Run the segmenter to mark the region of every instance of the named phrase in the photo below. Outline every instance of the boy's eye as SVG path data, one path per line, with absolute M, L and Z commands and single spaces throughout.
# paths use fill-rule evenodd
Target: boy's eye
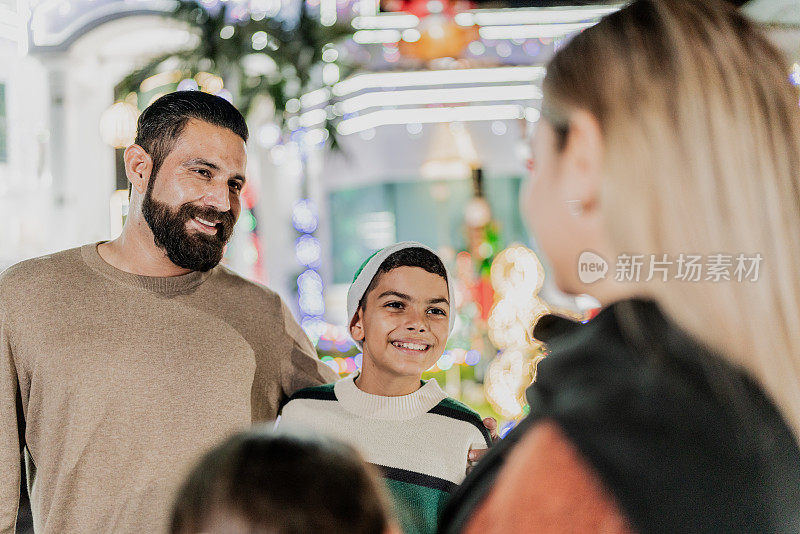
M 390 302 L 389 302 L 384 305 L 386 307 L 398 309 L 402 309 L 404 305 L 400 302 L 394 301 Z
M 446 316 L 447 314 L 443 309 L 439 308 L 431 308 L 428 312 L 436 315 Z

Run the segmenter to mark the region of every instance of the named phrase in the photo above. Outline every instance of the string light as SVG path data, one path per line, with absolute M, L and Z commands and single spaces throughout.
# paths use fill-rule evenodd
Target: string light
M 478 364 L 481 358 L 481 355 L 479 351 L 473 349 L 466 352 L 464 361 L 465 365 L 474 366 Z
M 800 86 L 800 63 L 794 63 L 792 69 L 790 76 L 790 80 L 795 86 Z
M 262 50 L 267 47 L 268 41 L 268 36 L 266 32 L 262 31 L 258 31 L 253 34 L 251 40 L 251 45 L 254 50 Z
M 104 111 L 100 119 L 100 132 L 102 140 L 106 143 L 116 148 L 125 148 L 134 142 L 136 128 L 139 112 L 135 106 L 128 102 L 117 102 Z
M 442 355 L 437 362 L 437 367 L 442 370 L 445 371 L 451 368 L 454 363 L 454 359 L 452 353 L 446 350 Z
M 334 62 L 338 59 L 339 55 L 338 51 L 335 48 L 331 47 L 325 49 L 322 54 L 322 58 L 323 62 L 330 63 Z
M 322 89 L 315 90 L 305 94 L 298 100 L 302 108 L 310 108 L 327 102 L 330 98 L 330 90 L 327 88 L 320 88 Z M 332 49 L 326 51 L 323 55 L 328 52 L 336 51 Z
M 280 127 L 273 123 L 268 123 L 261 126 L 257 131 L 256 139 L 259 145 L 267 149 L 274 147 L 280 139 L 282 133 Z
M 324 284 L 321 276 L 317 271 L 321 264 L 321 246 L 317 238 L 312 235 L 318 225 L 318 219 L 314 204 L 308 199 L 302 199 L 295 203 L 292 212 L 292 222 L 294 226 L 301 234 L 295 241 L 295 253 L 297 261 L 307 269 L 297 278 L 298 298 L 298 303 L 301 313 L 301 325 L 313 342 L 317 344 L 330 326 L 322 319 L 325 311 L 324 294 Z M 338 368 L 331 367 L 338 372 Z
M 194 79 L 189 78 L 180 81 L 177 86 L 176 91 L 183 91 L 198 90 L 199 86 Z
M 317 268 L 320 266 L 321 252 L 321 246 L 318 239 L 309 234 L 303 234 L 296 240 L 295 247 L 296 256 L 299 262 L 303 265 L 312 268 Z
M 317 229 L 318 221 L 313 203 L 308 198 L 295 203 L 292 214 L 292 221 L 294 226 L 297 231 L 309 234 L 313 233 Z
M 332 85 L 340 81 L 340 70 L 338 66 L 334 63 L 328 63 L 324 65 L 322 72 L 323 82 L 327 85 Z
M 213 94 L 219 97 L 224 99 L 229 102 L 233 103 L 233 96 L 231 92 L 227 89 L 223 89 Z
M 536 255 L 528 248 L 521 246 L 513 246 L 504 250 L 495 257 L 490 270 L 490 278 L 497 299 L 489 314 L 488 332 L 491 342 L 501 350 L 489 366 L 484 382 L 487 399 L 498 412 L 505 417 L 519 417 L 523 412 L 523 393 L 534 377 L 536 365 L 541 358 L 540 346 L 530 335 L 533 326 L 540 316 L 548 312 L 547 308 L 537 295 L 544 281 L 544 271 Z

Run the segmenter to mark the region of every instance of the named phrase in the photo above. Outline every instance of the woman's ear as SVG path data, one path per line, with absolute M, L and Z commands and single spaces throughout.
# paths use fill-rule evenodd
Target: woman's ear
M 599 207 L 599 198 L 602 184 L 603 150 L 603 137 L 600 125 L 595 116 L 585 110 L 576 110 L 571 114 L 567 136 L 564 148 L 562 152 L 562 159 L 564 183 L 564 193 L 567 201 L 578 201 L 582 212 L 589 212 Z
M 363 342 L 365 338 L 365 333 L 363 325 L 363 307 L 359 306 L 351 322 L 350 327 L 350 333 L 353 338 L 358 341 Z
M 153 162 L 149 154 L 139 145 L 133 144 L 126 149 L 124 153 L 124 160 L 126 175 L 132 186 L 139 194 L 144 194 L 151 174 Z

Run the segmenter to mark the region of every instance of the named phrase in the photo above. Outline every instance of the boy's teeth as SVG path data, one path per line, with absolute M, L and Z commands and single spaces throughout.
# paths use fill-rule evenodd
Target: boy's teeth
M 395 342 L 394 345 L 398 347 L 413 350 L 423 351 L 427 349 L 427 345 L 421 344 L 409 343 L 399 342 Z

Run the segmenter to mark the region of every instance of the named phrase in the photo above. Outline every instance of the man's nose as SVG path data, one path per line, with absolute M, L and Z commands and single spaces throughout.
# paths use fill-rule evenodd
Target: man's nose
M 209 185 L 203 197 L 204 205 L 212 207 L 221 212 L 228 212 L 231 208 L 228 183 L 226 182 L 217 182 L 215 181 Z

